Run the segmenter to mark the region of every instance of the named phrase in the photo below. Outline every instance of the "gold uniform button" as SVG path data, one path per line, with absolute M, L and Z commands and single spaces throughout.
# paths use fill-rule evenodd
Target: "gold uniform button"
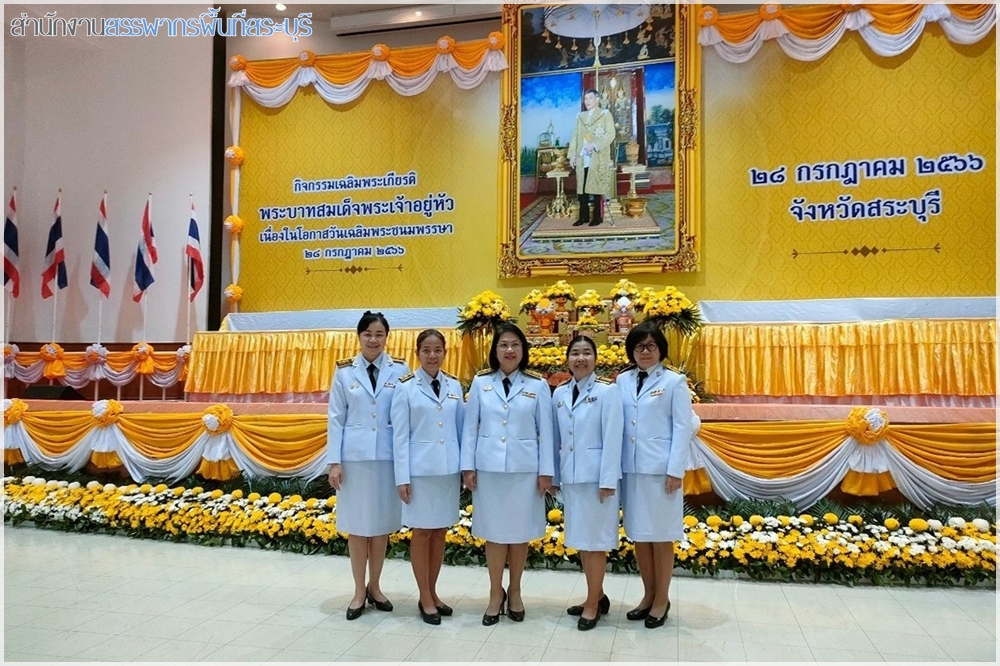
M 636 421 L 634 420 L 632 420 L 631 423 L 632 425 L 636 425 Z
M 443 422 L 440 422 L 438 423 L 439 427 L 443 427 Z
M 437 405 L 437 410 L 440 411 L 442 410 L 442 406 L 440 405 L 441 404 Z
M 502 425 L 505 426 L 507 425 L 507 421 L 505 419 L 503 422 L 502 420 Z
M 443 440 L 442 438 L 440 441 L 441 444 L 444 444 L 445 442 L 444 438 Z
M 633 442 L 635 442 L 635 437 L 632 437 L 631 440 Z
M 375 405 L 376 404 L 376 400 L 372 399 L 371 402 L 372 405 Z
M 505 442 L 506 438 L 505 437 L 501 437 L 500 440 L 501 442 Z
M 503 407 L 504 410 L 507 410 L 508 408 L 507 404 L 504 404 Z

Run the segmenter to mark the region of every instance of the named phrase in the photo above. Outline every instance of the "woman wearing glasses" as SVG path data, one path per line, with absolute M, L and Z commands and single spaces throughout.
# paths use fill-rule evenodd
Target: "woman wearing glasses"
M 490 370 L 481 371 L 473 380 L 469 392 L 462 438 L 463 484 L 473 492 L 472 534 L 486 541 L 486 556 L 491 588 L 489 602 L 482 621 L 485 626 L 495 625 L 506 607 L 509 618 L 520 623 L 526 615 L 521 594 L 521 580 L 527 558 L 528 542 L 545 535 L 545 493 L 550 489 L 554 470 L 551 399 L 549 386 L 541 376 L 526 371 L 529 345 L 523 333 L 517 326 L 508 323 L 500 326 L 494 336 L 489 356 Z M 508 589 L 503 590 L 503 572 L 506 561 L 510 569 Z
M 437 329 L 427 329 L 417 336 L 417 355 L 421 368 L 401 378 L 393 396 L 391 411 L 395 476 L 399 497 L 402 501 L 402 523 L 412 529 L 410 560 L 418 588 L 418 609 L 424 622 L 434 625 L 441 624 L 441 616 L 450 616 L 454 611 L 437 596 L 436 585 L 443 561 L 447 529 L 459 521 L 460 467 L 460 441 L 464 412 L 463 391 L 459 381 L 440 370 L 446 355 L 445 338 Z
M 661 364 L 667 354 L 667 341 L 658 327 L 652 322 L 643 322 L 629 332 L 625 345 L 628 358 L 635 366 L 619 375 L 617 379 L 624 405 L 624 434 L 622 454 L 624 527 L 627 535 L 635 544 L 635 551 L 644 593 L 639 605 L 626 614 L 628 621 L 644 620 L 648 629 L 664 625 L 670 605 L 668 593 L 674 565 L 673 542 L 683 538 L 683 477 L 687 466 L 693 427 L 692 403 L 685 376 L 667 369 Z
M 355 591 L 346 613 L 348 621 L 362 616 L 366 602 L 381 611 L 390 611 L 394 608 L 380 589 L 380 577 L 384 562 L 389 534 L 401 528 L 401 507 L 396 487 L 393 463 L 393 430 L 389 412 L 398 379 L 410 371 L 402 359 L 395 359 L 384 352 L 389 326 L 383 314 L 366 311 L 356 327 L 362 351 L 355 358 L 338 361 L 329 400 L 327 458 L 329 483 L 337 492 L 337 530 L 348 533 L 348 545 Z M 370 579 L 366 585 L 366 566 Z
M 619 546 L 619 506 L 617 492 L 621 475 L 621 453 L 623 426 L 623 409 L 620 391 L 611 381 L 597 377 L 595 373 L 597 349 L 591 338 L 582 336 L 574 339 L 567 348 L 567 366 L 574 377 L 557 388 L 553 396 L 556 443 L 558 452 L 556 484 L 560 485 L 565 509 L 565 546 L 580 551 L 587 587 L 587 599 L 583 604 L 569 607 L 567 613 L 580 618 L 577 625 L 580 631 L 596 628 L 599 616 L 610 611 L 610 601 L 603 591 L 607 552 Z

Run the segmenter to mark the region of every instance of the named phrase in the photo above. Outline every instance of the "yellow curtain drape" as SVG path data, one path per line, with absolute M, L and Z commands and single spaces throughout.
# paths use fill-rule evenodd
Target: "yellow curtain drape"
M 730 466 L 759 478 L 782 478 L 800 474 L 812 467 L 844 442 L 845 437 L 844 422 L 723 422 L 703 424 L 698 435 L 703 442 Z
M 52 411 L 48 412 L 26 412 L 22 417 L 22 422 L 29 436 L 34 440 L 45 455 L 51 457 L 60 457 L 77 444 L 96 424 L 90 412 Z
M 866 473 L 849 470 L 839 486 L 843 492 L 856 496 L 867 497 L 872 497 L 896 488 L 896 484 L 889 472 L 873 473 Z
M 839 26 L 847 14 L 862 8 L 872 16 L 872 26 L 883 33 L 900 35 L 910 29 L 920 16 L 925 6 L 921 4 L 869 4 L 859 5 L 837 4 L 818 4 L 799 7 L 782 7 L 774 20 L 781 21 L 794 36 L 807 39 L 818 39 L 827 35 Z M 765 13 L 758 9 L 753 11 L 725 14 L 710 9 L 711 23 L 727 43 L 743 43 L 749 39 L 765 20 Z M 989 9 L 989 4 L 949 5 L 949 9 L 958 18 L 969 21 L 982 17 Z
M 372 51 L 345 54 L 319 55 L 314 57 L 312 66 L 329 84 L 346 85 L 358 79 L 366 73 L 373 59 Z M 415 77 L 425 74 L 434 64 L 439 51 L 438 45 L 390 49 L 385 61 L 395 74 L 405 77 Z M 244 70 L 251 83 L 267 88 L 274 88 L 286 82 L 306 62 L 297 57 L 258 61 L 246 61 Z M 451 54 L 459 66 L 465 69 L 472 69 L 483 59 L 491 48 L 489 38 L 454 44 Z
M 927 425 L 908 425 L 890 426 L 887 438 L 890 444 L 917 465 L 945 478 L 967 482 L 983 482 L 995 479 L 997 475 L 996 456 L 996 424 L 963 424 L 960 430 L 943 424 Z
M 53 361 L 48 364 L 52 367 L 45 371 L 45 377 L 65 377 L 65 370 L 81 371 L 90 365 L 87 360 L 85 350 L 76 352 L 64 352 L 62 358 L 58 361 Z M 137 362 L 136 355 L 131 351 L 108 352 L 106 359 L 107 366 L 117 372 L 121 372 Z M 178 362 L 176 352 L 154 352 L 151 356 L 154 368 L 160 372 L 169 372 L 175 368 Z M 19 351 L 14 361 L 25 368 L 43 360 L 40 352 L 31 352 Z
M 706 380 L 709 392 L 719 395 L 746 396 L 945 395 L 974 396 L 993 396 L 996 384 L 996 320 L 893 320 L 878 322 L 858 322 L 834 324 L 716 324 L 703 326 L 693 357 L 693 365 Z
M 329 390 L 337 360 L 355 357 L 360 349 L 355 331 L 312 331 L 195 333 L 185 390 L 189 392 L 223 394 L 271 394 L 324 392 Z M 385 350 L 394 357 L 403 358 L 411 370 L 419 366 L 415 351 L 417 337 L 422 329 L 392 329 Z M 443 329 L 448 352 L 442 370 L 456 376 L 461 370 L 461 335 L 456 329 Z
M 265 416 L 240 416 L 235 418 L 231 432 L 233 438 L 244 452 L 258 463 L 277 472 L 281 472 L 301 467 L 323 453 L 327 442 L 327 419 L 321 415 L 269 415 Z
M 178 455 L 191 446 L 203 432 L 203 425 L 200 417 L 194 418 L 189 415 L 181 415 L 164 413 L 162 414 L 122 414 L 119 418 L 118 426 L 131 444 L 145 457 L 153 459 L 169 458 Z

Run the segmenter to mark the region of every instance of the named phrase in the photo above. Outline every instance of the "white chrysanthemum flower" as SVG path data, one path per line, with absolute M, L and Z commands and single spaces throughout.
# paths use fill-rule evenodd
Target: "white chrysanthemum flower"
M 966 526 L 966 522 L 963 518 L 959 517 L 950 517 L 947 522 L 948 525 L 959 529 L 964 529 Z
M 865 415 L 865 419 L 869 424 L 872 431 L 877 433 L 886 425 L 886 421 L 881 412 L 878 408 L 871 408 Z
M 939 521 L 934 519 L 927 520 L 930 531 L 939 531 L 943 528 L 943 524 Z
M 218 430 L 220 423 L 219 419 L 212 414 L 205 414 L 202 416 L 202 420 L 207 430 L 211 431 L 210 432 Z
M 81 486 L 82 485 L 78 482 L 75 481 L 71 483 L 66 487 L 70 490 L 78 490 Z

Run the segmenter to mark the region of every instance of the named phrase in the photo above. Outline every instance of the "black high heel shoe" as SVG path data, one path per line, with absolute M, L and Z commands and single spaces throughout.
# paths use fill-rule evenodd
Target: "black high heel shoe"
M 640 608 L 635 608 L 627 612 L 626 615 L 627 620 L 632 621 L 637 621 L 646 619 L 648 617 L 651 606 L 650 607 Z
M 418 600 L 418 609 L 422 619 L 425 623 L 433 625 L 441 625 L 441 616 L 439 612 L 430 613 L 426 613 L 423 608 L 421 603 Z
M 436 606 L 437 613 L 442 616 L 453 616 L 453 608 L 443 603 Z
M 368 588 L 366 586 L 367 603 L 375 607 L 377 610 L 385 612 L 392 612 L 394 607 L 391 602 L 387 599 L 384 601 L 379 601 L 375 599 Z
M 525 617 L 525 610 L 517 611 L 512 610 L 508 603 L 507 610 L 507 614 L 510 619 L 516 622 L 522 622 Z M 506 598 L 506 591 L 505 596 Z
M 610 601 L 606 594 L 599 600 L 599 614 L 608 614 L 610 610 Z M 571 616 L 582 616 L 584 608 L 583 605 L 575 605 L 567 608 L 567 614 Z
M 652 629 L 662 626 L 665 622 L 669 613 L 670 606 L 670 602 L 668 601 L 667 607 L 663 614 L 659 619 L 647 614 L 647 616 L 644 623 L 646 628 Z
M 498 613 L 494 615 L 485 614 L 483 615 L 482 624 L 485 626 L 491 626 L 498 623 L 501 615 L 503 615 L 507 599 L 507 594 L 504 589 L 502 602 L 501 602 Z
M 592 629 L 596 627 L 599 620 L 601 616 L 600 613 L 592 619 L 587 619 L 581 616 L 578 621 L 577 626 L 578 630 L 583 631 L 587 631 Z
M 365 604 L 363 603 L 360 607 L 354 608 L 348 607 L 346 611 L 346 619 L 350 621 L 354 620 L 360 617 L 363 613 L 365 609 Z

